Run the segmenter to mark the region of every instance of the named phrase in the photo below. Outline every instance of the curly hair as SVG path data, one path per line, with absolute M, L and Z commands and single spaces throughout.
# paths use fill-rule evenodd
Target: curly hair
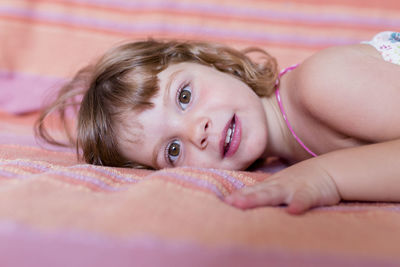
M 35 125 L 35 131 L 38 138 L 55 145 L 76 147 L 78 157 L 82 156 L 87 163 L 107 166 L 140 168 L 145 167 L 124 157 L 118 149 L 118 139 L 116 127 L 122 120 L 122 114 L 129 110 L 142 111 L 153 107 L 151 100 L 159 90 L 157 75 L 170 65 L 185 62 L 196 63 L 212 67 L 222 72 L 230 74 L 244 82 L 260 97 L 267 96 L 273 93 L 278 76 L 277 63 L 275 59 L 262 49 L 256 48 L 250 48 L 240 51 L 226 46 L 202 42 L 176 41 L 161 41 L 151 39 L 144 41 L 126 43 L 112 49 L 106 53 L 94 64 L 88 66 L 78 72 L 73 79 L 62 87 L 55 101 L 43 110 Z M 69 141 L 67 144 L 55 140 L 50 134 L 44 123 L 47 116 L 54 112 L 58 114 L 63 125 Z M 79 106 L 75 137 L 66 119 L 66 109 L 70 106 Z M 254 52 L 259 53 L 263 58 L 257 63 L 251 60 L 248 54 Z M 82 97 L 78 102 L 77 97 Z

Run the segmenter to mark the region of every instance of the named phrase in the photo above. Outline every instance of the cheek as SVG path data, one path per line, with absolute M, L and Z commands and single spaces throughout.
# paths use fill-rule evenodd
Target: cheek
M 180 165 L 183 166 L 196 167 L 205 168 L 216 168 L 220 167 L 216 165 L 216 162 L 218 161 L 213 160 L 209 155 L 205 155 L 201 153 L 194 154 L 188 153 L 186 153 L 185 157 L 185 161 Z
M 201 83 L 198 84 L 198 89 L 199 93 L 197 96 L 198 100 L 203 104 L 205 103 L 208 105 L 218 105 L 219 107 L 231 104 L 233 99 L 229 98 L 236 95 L 240 98 L 244 95 L 240 91 L 235 89 L 239 85 L 234 82 L 230 81 L 222 82 L 220 81 L 214 82 L 215 79 L 210 78 L 207 82 Z
M 251 124 L 248 124 L 248 126 L 251 130 L 245 132 L 246 134 L 246 144 L 245 146 L 250 158 L 253 156 L 255 160 L 260 157 L 261 157 L 265 150 L 267 146 L 268 134 L 266 122 L 263 116 L 254 116 Z
M 221 90 L 217 90 L 219 89 L 216 87 L 210 88 L 212 87 L 205 88 L 203 87 L 200 91 L 199 89 L 199 94 L 197 95 L 197 99 L 196 99 L 200 105 L 205 105 L 205 104 L 209 106 L 214 106 L 214 105 L 219 103 L 221 98 L 222 98 Z

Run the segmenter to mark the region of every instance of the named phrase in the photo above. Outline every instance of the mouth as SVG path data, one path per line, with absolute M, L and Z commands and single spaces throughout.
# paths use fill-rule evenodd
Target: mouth
M 234 114 L 234 115 L 231 120 L 228 121 L 222 133 L 221 142 L 220 140 L 221 154 L 222 158 L 229 157 L 235 154 L 240 144 L 241 138 L 241 125 L 238 117 Z

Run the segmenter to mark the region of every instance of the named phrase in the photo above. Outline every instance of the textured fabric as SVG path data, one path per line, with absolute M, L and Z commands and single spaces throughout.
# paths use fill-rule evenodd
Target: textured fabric
M 268 179 L 268 173 L 256 172 L 239 172 L 193 168 L 181 168 L 152 171 L 93 166 L 77 161 L 73 151 L 48 151 L 33 144 L 31 126 L 35 115 L 19 117 L 1 113 L 0 140 L 4 143 L 0 145 L 0 236 L 0 266 L 47 266 L 57 265 L 57 259 L 73 258 L 64 266 L 86 266 L 88 261 L 99 266 L 110 266 L 109 262 L 116 262 L 120 266 L 142 263 L 146 266 L 169 266 L 160 263 L 170 262 L 172 266 L 188 266 L 192 259 L 199 259 L 199 266 L 225 266 L 244 266 L 245 261 L 253 266 L 264 266 L 265 262 L 275 263 L 279 266 L 309 266 L 314 264 L 349 266 L 393 266 L 400 264 L 399 246 L 400 238 L 400 204 L 390 203 L 342 203 L 336 206 L 315 209 L 300 217 L 288 215 L 282 207 L 266 207 L 242 211 L 225 204 L 219 199 L 233 190 Z M 38 258 L 35 262 L 23 259 Z
M 392 63 L 400 65 L 400 32 L 396 32 L 386 31 L 378 34 L 374 36 L 372 40 L 367 42 L 363 42 L 363 43 L 372 45 L 373 46 L 380 52 L 384 60 L 385 60 Z
M 238 172 L 192 168 L 182 168 L 151 171 L 91 166 L 77 160 L 73 150 L 46 146 L 49 150 L 38 145 L 33 136 L 32 126 L 38 109 L 44 98 L 51 98 L 51 94 L 78 69 L 113 45 L 124 39 L 136 40 L 150 37 L 216 41 L 240 48 L 256 45 L 264 48 L 277 58 L 281 67 L 300 62 L 315 51 L 332 45 L 358 43 L 363 40 L 369 40 L 380 31 L 400 28 L 400 5 L 398 1 L 334 0 L 324 2 L 317 0 L 226 1 L 214 0 L 118 0 L 114 1 L 92 0 L 1 0 L 0 5 L 0 258 L 0 266 L 246 266 L 400 266 L 400 205 L 396 203 L 342 203 L 336 206 L 314 209 L 303 216 L 289 216 L 283 207 L 272 208 L 266 207 L 242 211 L 224 204 L 221 197 L 245 185 L 250 185 L 268 178 L 270 172 L 278 170 L 285 166 L 275 161 L 263 172 Z

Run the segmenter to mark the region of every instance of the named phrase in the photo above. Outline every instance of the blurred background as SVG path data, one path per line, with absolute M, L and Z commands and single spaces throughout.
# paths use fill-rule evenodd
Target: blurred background
M 57 89 L 64 80 L 70 77 L 80 68 L 112 46 L 128 39 L 135 40 L 149 38 L 204 40 L 232 45 L 237 48 L 252 46 L 262 47 L 278 59 L 280 68 L 299 62 L 317 50 L 334 45 L 349 44 L 371 39 L 376 33 L 385 30 L 400 31 L 400 1 L 394 0 L 254 0 L 118 0 L 111 1 L 102 0 L 0 0 L 0 110 L 16 114 L 31 112 L 37 110 L 46 92 Z

